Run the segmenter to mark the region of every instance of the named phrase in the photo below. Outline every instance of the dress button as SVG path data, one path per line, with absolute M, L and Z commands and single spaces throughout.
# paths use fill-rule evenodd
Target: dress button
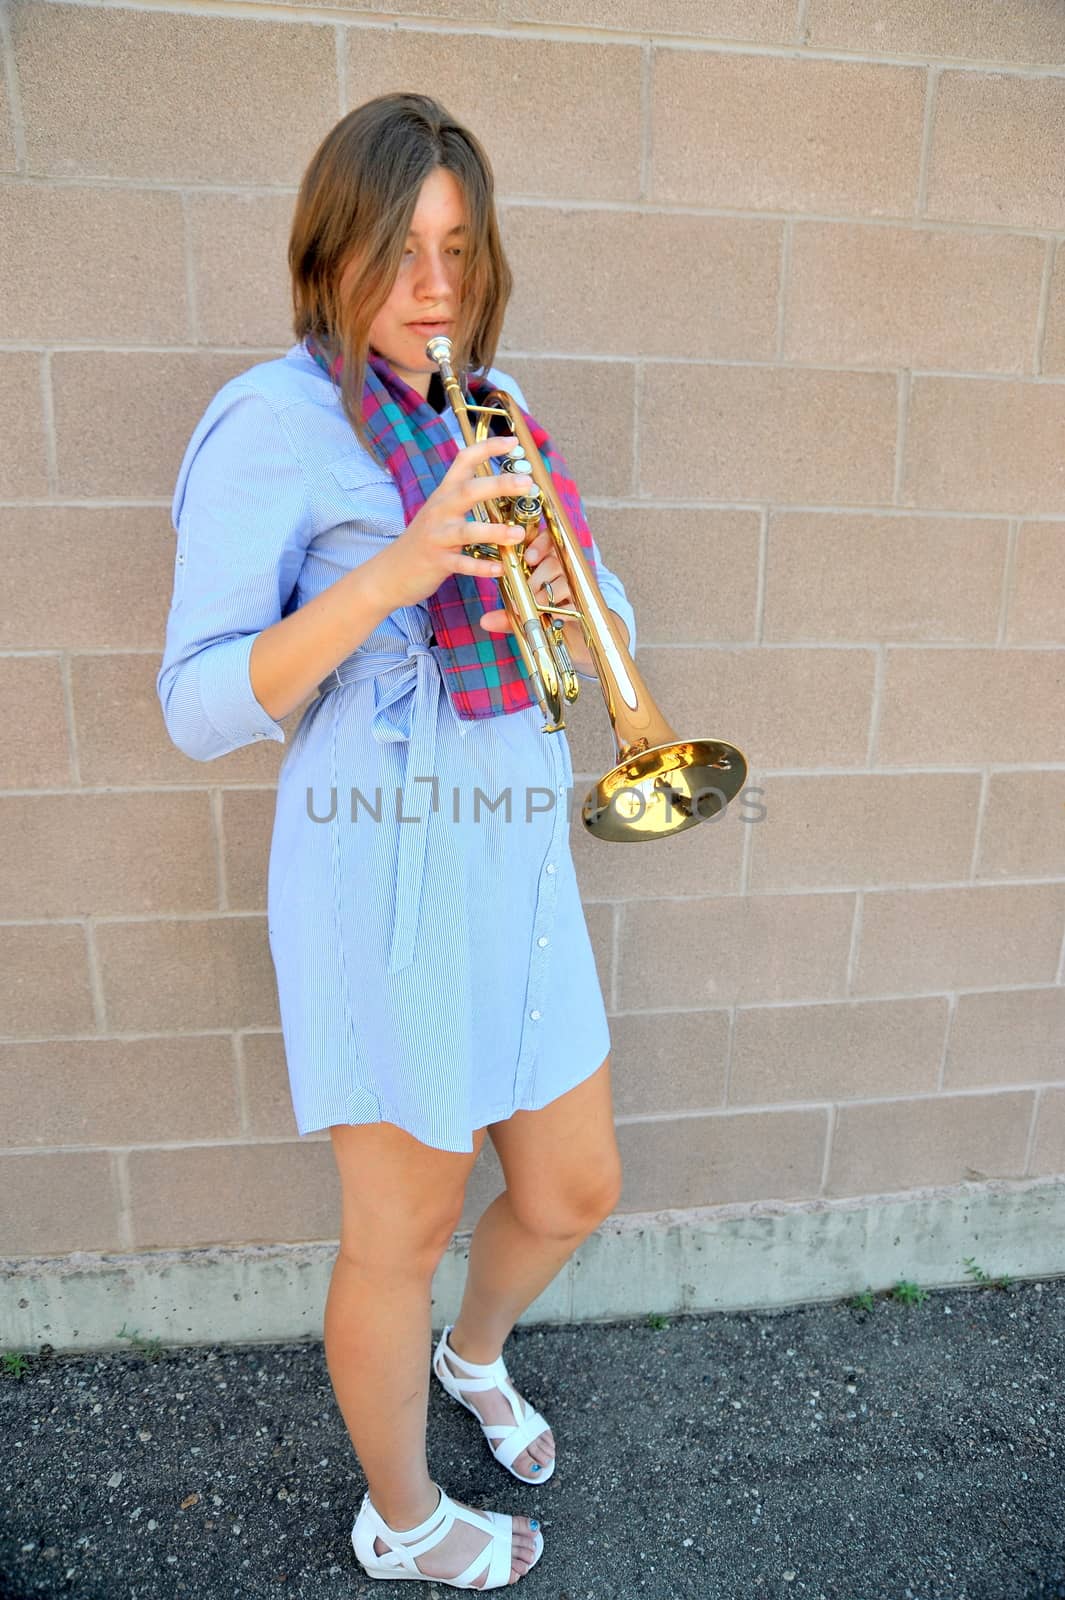
M 545 869 L 548 874 L 553 874 L 556 870 L 555 863 L 548 863 Z
M 537 942 L 539 947 L 543 948 L 547 945 L 549 941 L 547 936 L 540 936 Z
M 539 1020 L 541 1016 L 541 1012 L 537 1009 L 530 1010 L 530 1018 L 533 1020 Z

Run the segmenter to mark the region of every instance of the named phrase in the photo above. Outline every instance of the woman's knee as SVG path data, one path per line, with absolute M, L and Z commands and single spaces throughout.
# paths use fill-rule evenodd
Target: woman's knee
M 507 1182 L 507 1193 L 516 1216 L 529 1232 L 557 1239 L 576 1240 L 590 1232 L 618 1207 L 622 1187 L 621 1158 L 614 1125 L 609 1054 L 593 1074 L 539 1110 L 519 1112 L 489 1127 Z
M 350 1210 L 343 1213 L 340 1230 L 339 1253 L 346 1263 L 375 1279 L 400 1276 L 431 1278 L 445 1252 L 457 1225 L 458 1212 L 454 1216 L 433 1212 L 404 1218 L 401 1222 L 373 1211 Z
M 517 1218 L 527 1230 L 542 1236 L 560 1239 L 586 1236 L 611 1215 L 619 1203 L 622 1186 L 621 1161 L 613 1160 L 602 1164 L 593 1171 L 574 1174 L 563 1181 L 533 1186 L 525 1184 L 508 1185 L 508 1195 Z
M 341 1210 L 340 1251 L 347 1259 L 375 1273 L 407 1269 L 431 1275 L 446 1249 L 458 1225 L 463 1208 L 463 1193 L 427 1194 L 412 1191 L 402 1209 L 380 1204 L 373 1196 L 346 1197 Z
M 374 1124 L 357 1127 L 341 1126 L 330 1129 L 341 1185 L 340 1253 L 348 1260 L 372 1272 L 407 1270 L 431 1275 L 459 1223 L 463 1209 L 466 1183 L 484 1135 L 474 1136 L 473 1154 L 445 1152 L 426 1146 L 389 1124 Z

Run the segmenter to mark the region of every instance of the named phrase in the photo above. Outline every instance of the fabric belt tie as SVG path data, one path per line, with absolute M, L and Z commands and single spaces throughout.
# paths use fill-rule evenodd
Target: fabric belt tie
M 341 685 L 373 678 L 375 683 L 371 732 L 378 743 L 408 741 L 407 782 L 419 777 L 431 781 L 419 786 L 428 792 L 404 796 L 402 816 L 406 818 L 408 805 L 418 807 L 417 819 L 400 822 L 394 925 L 388 972 L 392 975 L 409 965 L 413 959 L 419 916 L 430 814 L 436 794 L 436 735 L 440 694 L 451 708 L 450 714 L 464 738 L 471 723 L 459 717 L 451 696 L 444 688 L 439 662 L 431 647 L 421 640 L 401 642 L 395 650 L 359 650 L 342 662 L 317 686 L 321 695 Z

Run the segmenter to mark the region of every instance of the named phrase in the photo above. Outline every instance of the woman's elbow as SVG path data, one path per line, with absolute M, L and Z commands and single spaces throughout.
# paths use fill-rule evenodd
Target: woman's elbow
M 172 744 L 187 758 L 201 762 L 208 762 L 228 752 L 232 747 L 226 744 L 204 716 L 194 686 L 184 679 L 180 669 L 165 668 L 160 671 L 157 681 L 157 691 L 166 732 Z
M 171 742 L 181 754 L 195 761 L 208 762 L 227 752 L 229 747 L 223 746 L 212 729 L 208 728 L 204 723 L 167 715 L 164 710 L 164 723 Z

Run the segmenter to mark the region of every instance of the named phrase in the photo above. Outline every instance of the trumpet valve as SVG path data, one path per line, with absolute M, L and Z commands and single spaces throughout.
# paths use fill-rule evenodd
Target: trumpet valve
M 539 487 L 534 483 L 532 489 L 521 495 L 514 497 L 511 501 L 513 512 L 518 522 L 527 527 L 538 523 L 543 513 L 543 498 Z M 509 473 L 532 476 L 532 466 L 524 454 L 521 446 L 516 446 L 504 456 L 501 471 Z

